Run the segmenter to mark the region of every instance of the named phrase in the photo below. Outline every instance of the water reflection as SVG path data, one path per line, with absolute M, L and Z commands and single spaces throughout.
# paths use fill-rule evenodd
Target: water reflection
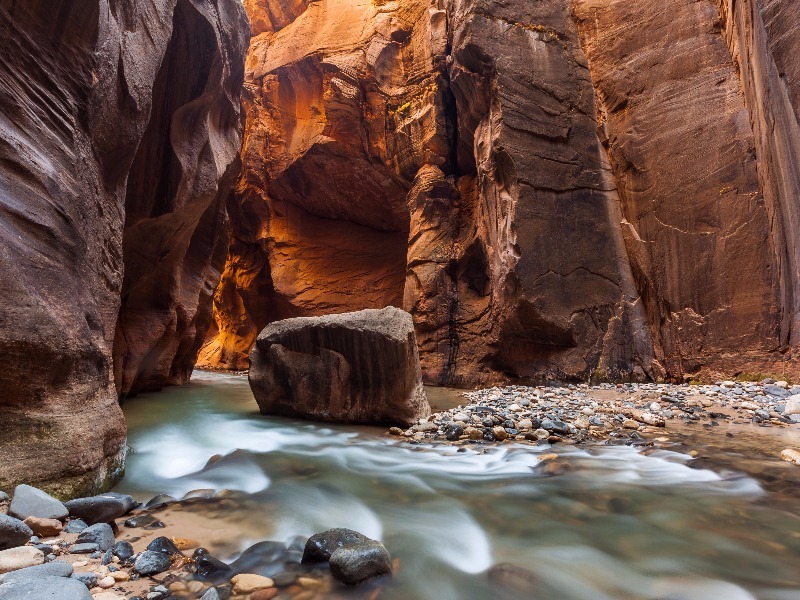
M 659 449 L 644 455 L 632 447 L 558 447 L 558 470 L 539 459 L 553 449 L 516 445 L 460 450 L 452 446 L 412 445 L 384 435 L 383 429 L 328 426 L 258 416 L 245 377 L 198 372 L 190 385 L 130 400 L 125 405 L 133 454 L 119 489 L 144 499 L 159 492 L 179 496 L 197 487 L 242 490 L 221 514 L 204 514 L 202 503 L 184 511 L 194 531 L 210 535 L 202 541 L 228 560 L 253 542 L 310 534 L 332 527 L 350 527 L 383 541 L 400 563 L 400 571 L 381 597 L 398 600 L 520 598 L 520 592 L 488 578 L 484 572 L 495 563 L 513 563 L 531 572 L 535 584 L 521 596 L 534 598 L 704 600 L 800 598 L 800 519 L 765 492 L 754 479 L 736 474 L 724 476 L 707 469 L 691 468 L 692 459 L 684 454 Z

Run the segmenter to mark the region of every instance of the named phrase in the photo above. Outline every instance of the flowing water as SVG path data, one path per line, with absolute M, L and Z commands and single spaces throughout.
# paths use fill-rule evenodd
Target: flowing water
M 628 446 L 540 447 L 510 444 L 464 448 L 442 445 L 413 445 L 388 436 L 379 428 L 332 426 L 260 416 L 244 376 L 197 372 L 191 384 L 128 400 L 124 407 L 133 454 L 129 457 L 125 478 L 117 488 L 142 500 L 161 492 L 178 497 L 197 488 L 240 490 L 229 513 L 193 508 L 188 532 L 226 561 L 255 542 L 305 536 L 333 527 L 348 527 L 383 541 L 397 561 L 397 574 L 379 597 L 394 600 L 471 600 L 525 598 L 573 600 L 800 600 L 800 501 L 765 490 L 757 480 L 742 473 L 693 468 L 691 456 L 664 449 L 638 450 Z M 521 592 L 488 577 L 486 570 L 498 563 L 512 563 L 532 573 L 533 581 Z M 541 456 L 557 451 L 559 469 L 545 469 Z M 433 404 L 452 403 L 452 396 L 438 392 Z M 800 469 L 795 466 L 772 462 L 770 468 Z

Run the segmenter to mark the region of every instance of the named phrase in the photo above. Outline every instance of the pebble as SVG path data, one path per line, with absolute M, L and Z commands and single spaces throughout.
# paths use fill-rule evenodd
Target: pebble
M 56 519 L 48 519 L 31 516 L 25 519 L 24 523 L 38 536 L 55 536 L 60 534 L 63 528 L 62 523 Z
M 99 546 L 95 543 L 76 543 L 70 547 L 69 552 L 72 554 L 93 554 L 99 550 Z
M 796 465 L 800 465 L 800 451 L 793 449 L 785 449 L 780 453 L 780 458 L 785 461 Z
M 261 589 L 274 587 L 274 583 L 272 579 L 264 576 L 253 574 L 240 574 L 235 576 L 230 580 L 233 585 L 233 592 L 241 594 L 249 594 Z
M 97 581 L 96 585 L 101 588 L 106 589 L 110 588 L 114 586 L 116 582 L 115 578 L 109 575 L 102 578 Z
M 616 432 L 630 439 L 629 431 L 648 431 L 648 427 L 667 427 L 669 421 L 699 422 L 707 427 L 713 427 L 719 419 L 743 418 L 754 423 L 788 426 L 800 423 L 800 388 L 781 387 L 766 378 L 758 383 L 742 383 L 730 380 L 700 385 L 651 383 L 631 384 L 567 384 L 532 387 L 517 385 L 464 392 L 465 404 L 436 413 L 427 418 L 424 429 L 410 429 L 402 434 L 417 441 L 432 439 L 458 444 L 472 441 L 504 443 L 511 440 L 537 443 L 545 439 L 577 443 L 607 439 Z M 797 393 L 796 401 L 786 404 L 784 399 L 793 393 Z M 460 434 L 454 425 L 462 427 Z

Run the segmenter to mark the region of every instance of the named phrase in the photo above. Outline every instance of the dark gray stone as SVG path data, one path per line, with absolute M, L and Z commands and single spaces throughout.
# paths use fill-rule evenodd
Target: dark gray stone
M 28 579 L 12 583 L 0 585 L 0 600 L 92 600 L 92 595 L 84 584 L 79 581 L 70 578 L 46 576 L 35 579 Z
M 765 393 L 778 398 L 785 398 L 791 395 L 791 393 L 789 390 L 773 385 L 765 385 L 763 389 L 764 389 Z
M 141 553 L 134 563 L 134 570 L 141 575 L 151 575 L 163 572 L 169 569 L 171 564 L 169 556 L 163 553 L 148 550 Z
M 162 536 L 155 539 L 149 543 L 146 549 L 150 551 L 163 553 L 169 556 L 178 554 L 182 554 L 178 547 L 167 537 Z
M 98 549 L 104 552 L 112 547 L 114 543 L 114 535 L 112 527 L 106 523 L 98 523 L 83 530 L 78 536 L 76 543 L 94 543 L 98 545 Z
M 71 564 L 64 561 L 52 561 L 52 562 L 25 568 L 0 576 L 0 583 L 4 584 L 29 580 L 39 579 L 43 577 L 69 577 L 73 572 L 73 568 Z
M 127 560 L 133 556 L 134 550 L 132 546 L 129 542 L 123 541 L 118 541 L 112 548 L 112 554 L 118 557 L 123 562 Z
M 98 523 L 108 523 L 126 514 L 136 505 L 136 501 L 131 496 L 110 492 L 105 494 L 72 500 L 65 504 L 71 516 L 80 518 L 90 525 Z
M 84 573 L 76 573 L 71 575 L 71 578 L 79 581 L 85 585 L 89 589 L 93 588 L 97 582 L 97 577 L 94 573 L 90 572 Z
M 3 550 L 24 545 L 33 537 L 33 532 L 30 527 L 18 519 L 7 515 L 0 515 L 0 550 Z
M 308 540 L 305 545 L 302 561 L 303 564 L 325 562 L 329 561 L 332 554 L 335 550 L 344 547 L 352 546 L 371 541 L 369 538 L 353 530 L 344 528 L 335 528 L 312 536 Z
M 63 520 L 69 515 L 68 511 L 64 504 L 43 491 L 28 485 L 22 484 L 15 488 L 14 495 L 8 513 L 12 516 L 17 518 L 23 520 L 31 516 L 42 518 Z
M 348 585 L 356 585 L 373 578 L 392 574 L 392 563 L 390 554 L 379 541 L 369 541 L 353 546 L 342 547 L 333 552 L 330 558 L 330 569 L 334 578 Z
M 79 533 L 88 527 L 87 523 L 80 519 L 74 519 L 69 521 L 63 530 L 66 533 Z
M 76 543 L 70 547 L 69 552 L 72 554 L 92 554 L 98 551 L 98 544 L 94 543 Z

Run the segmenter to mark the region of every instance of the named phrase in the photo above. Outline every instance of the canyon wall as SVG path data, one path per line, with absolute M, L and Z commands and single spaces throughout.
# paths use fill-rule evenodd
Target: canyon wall
M 146 3 L 110 2 L 106 0 L 0 0 L 0 287 L 3 301 L 0 319 L 0 490 L 23 480 L 63 496 L 83 495 L 107 485 L 121 474 L 125 452 L 125 427 L 117 396 L 187 379 L 210 318 L 210 297 L 224 261 L 226 247 L 224 201 L 233 182 L 240 140 L 239 94 L 248 35 L 244 12 L 237 0 L 162 0 Z
M 487 0 L 249 0 L 246 4 L 254 36 L 245 69 L 247 123 L 240 178 L 228 204 L 233 242 L 214 302 L 214 322 L 199 361 L 206 366 L 243 369 L 257 332 L 273 319 L 399 305 L 414 315 L 424 375 L 430 383 L 471 385 L 513 378 L 689 379 L 741 374 L 798 375 L 791 351 L 797 344 L 800 193 L 798 134 L 799 67 L 796 58 L 800 7 L 788 0 L 672 0 L 656 4 L 642 0 L 560 0 L 491 2 Z

